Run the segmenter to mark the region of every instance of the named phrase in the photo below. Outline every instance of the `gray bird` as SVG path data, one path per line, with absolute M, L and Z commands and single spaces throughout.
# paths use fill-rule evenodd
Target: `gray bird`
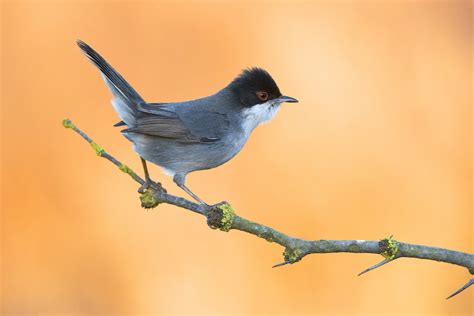
M 194 171 L 214 168 L 230 160 L 241 150 L 254 128 L 272 118 L 276 113 L 283 102 L 299 102 L 294 98 L 282 95 L 277 85 L 268 72 L 260 68 L 250 68 L 245 70 L 224 88 L 211 96 L 194 100 L 172 103 L 147 103 L 106 60 L 87 44 L 78 39 L 77 44 L 85 54 L 100 71 L 107 85 L 113 94 L 112 104 L 122 121 L 114 125 L 127 127 L 120 132 L 133 143 L 133 148 L 141 158 L 147 183 L 141 189 L 156 185 L 149 177 L 146 161 L 149 161 L 163 168 L 165 173 L 173 177 L 174 182 L 197 201 L 206 206 L 209 206 L 185 185 L 186 174 Z

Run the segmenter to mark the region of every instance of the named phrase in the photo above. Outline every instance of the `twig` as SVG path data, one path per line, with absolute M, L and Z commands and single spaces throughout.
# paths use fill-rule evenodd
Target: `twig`
M 279 263 L 274 265 L 274 266 L 271 267 L 273 268 L 280 267 L 288 264 L 292 264 L 292 262 L 286 261 Z
M 63 127 L 71 129 L 77 133 L 89 143 L 98 156 L 106 159 L 110 161 L 118 167 L 122 171 L 128 174 L 137 182 L 142 185 L 146 182 L 134 172 L 127 166 L 123 164 L 112 156 L 107 153 L 104 149 L 95 142 L 86 134 L 81 130 L 74 125 L 69 119 L 63 119 Z
M 449 299 L 456 295 L 460 293 L 469 287 L 473 284 L 474 284 L 474 278 L 470 280 L 465 284 L 465 285 L 456 291 L 446 298 L 447 299 Z
M 209 209 L 183 198 L 171 195 L 162 190 L 158 191 L 150 189 L 141 194 L 142 206 L 149 208 L 154 207 L 162 203 L 170 204 L 206 216 L 210 227 L 226 231 L 231 229 L 246 232 L 271 242 L 276 242 L 285 248 L 283 255 L 285 260 L 273 267 L 277 267 L 297 262 L 309 254 L 346 252 L 351 253 L 365 253 L 380 254 L 385 257 L 383 261 L 363 271 L 359 275 L 366 273 L 398 258 L 405 257 L 431 260 L 453 264 L 467 268 L 470 273 L 474 275 L 474 254 L 434 247 L 404 243 L 395 240 L 390 237 L 377 241 L 359 240 L 307 240 L 289 236 L 270 227 L 248 220 L 237 215 L 228 203 L 221 203 Z M 97 155 L 110 161 L 142 186 L 146 182 L 132 170 L 109 154 L 69 120 L 65 119 L 62 123 L 64 127 L 72 129 L 88 142 L 92 147 Z M 468 283 L 447 298 L 451 298 L 467 288 L 474 283 L 472 278 Z
M 386 264 L 390 262 L 395 259 L 384 259 L 384 260 L 364 270 L 357 275 L 360 276 L 379 267 Z

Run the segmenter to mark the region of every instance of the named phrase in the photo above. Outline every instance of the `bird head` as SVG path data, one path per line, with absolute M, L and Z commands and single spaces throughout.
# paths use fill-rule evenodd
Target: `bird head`
M 282 95 L 277 85 L 269 73 L 265 69 L 255 67 L 246 69 L 231 82 L 228 87 L 237 97 L 244 108 L 250 108 L 258 105 L 265 104 L 271 106 L 279 106 L 281 103 L 286 102 L 294 103 L 299 101 L 294 98 Z

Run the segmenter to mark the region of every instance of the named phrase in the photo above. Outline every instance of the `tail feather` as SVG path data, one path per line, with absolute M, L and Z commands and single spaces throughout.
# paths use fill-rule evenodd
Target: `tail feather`
M 115 127 L 126 126 L 126 123 L 122 121 L 119 122 L 113 125 Z
M 77 44 L 84 53 L 101 72 L 109 88 L 116 98 L 111 102 L 121 118 L 128 126 L 135 126 L 135 119 L 137 112 L 137 105 L 145 102 L 141 97 L 123 77 L 101 56 L 96 51 L 83 41 L 79 40 L 78 39 Z

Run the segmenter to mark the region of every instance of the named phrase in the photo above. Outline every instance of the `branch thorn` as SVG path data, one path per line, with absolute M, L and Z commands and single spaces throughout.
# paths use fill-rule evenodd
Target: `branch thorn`
M 290 264 L 294 263 L 289 261 L 284 261 L 284 262 L 277 264 L 271 267 L 274 268 L 282 266 L 289 264 Z
M 473 284 L 474 284 L 474 278 L 471 279 L 462 287 L 447 297 L 446 299 L 449 299 L 456 295 L 460 293 L 469 287 Z
M 360 276 L 362 276 L 361 275 L 373 270 L 394 260 L 395 259 L 388 259 L 388 258 L 364 270 L 357 275 Z

